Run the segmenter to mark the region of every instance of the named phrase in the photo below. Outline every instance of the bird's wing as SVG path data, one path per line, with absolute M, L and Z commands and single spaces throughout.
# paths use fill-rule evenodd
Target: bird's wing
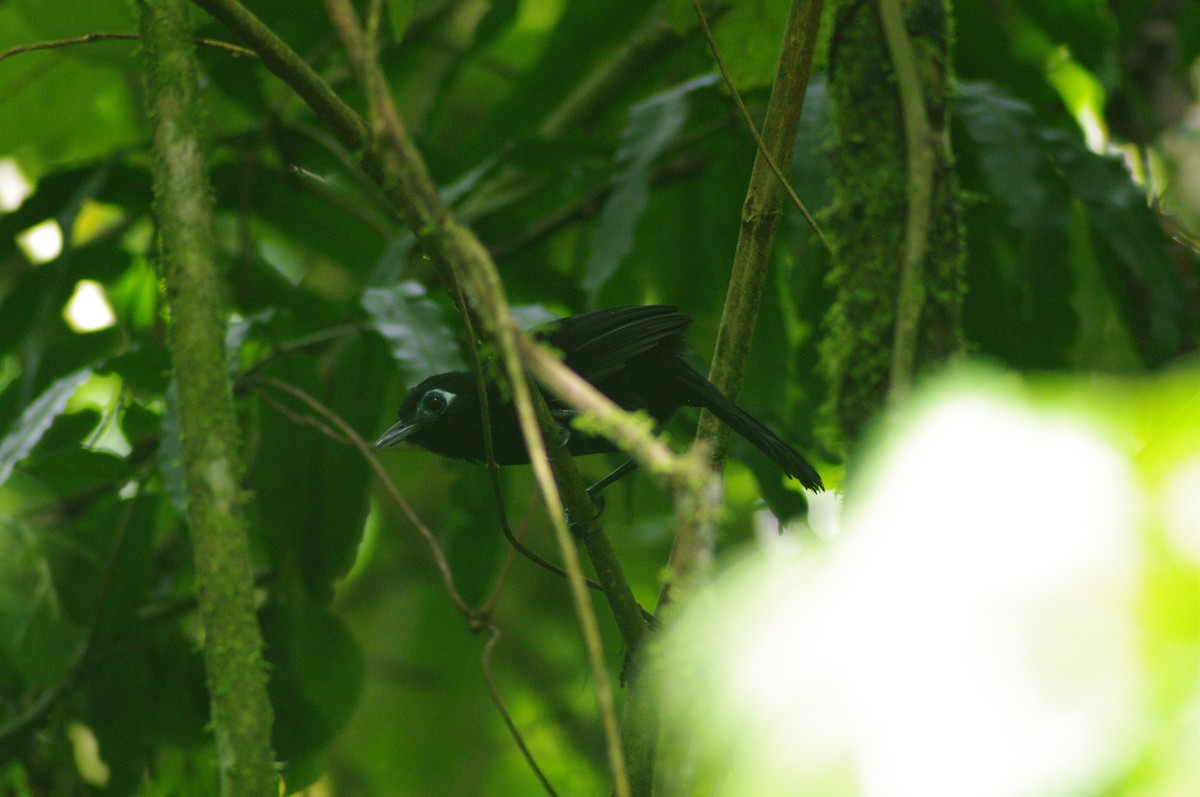
M 621 370 L 630 359 L 665 343 L 672 348 L 682 349 L 684 334 L 692 323 L 691 317 L 668 305 L 649 305 L 603 309 L 561 319 L 539 333 L 538 338 L 564 353 L 564 363 L 588 380 L 595 383 Z

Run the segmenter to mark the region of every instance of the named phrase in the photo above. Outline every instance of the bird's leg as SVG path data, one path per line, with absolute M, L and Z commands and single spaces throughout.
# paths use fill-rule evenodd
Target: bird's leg
M 585 490 L 589 496 L 595 508 L 595 517 L 599 517 L 603 513 L 605 506 L 605 499 L 600 493 L 604 488 L 639 467 L 635 460 L 629 460 L 619 466 L 600 480 Z M 579 537 L 578 527 L 567 512 L 567 521 L 572 533 Z
M 594 484 L 587 488 L 587 492 L 595 501 L 600 499 L 599 492 L 609 485 L 623 477 L 638 468 L 638 463 L 634 460 L 630 459 L 619 466 L 611 472 Z
M 600 494 L 603 489 L 639 467 L 635 460 L 629 459 L 597 482 L 586 489 L 596 509 L 597 517 L 603 513 L 606 503 L 604 496 Z

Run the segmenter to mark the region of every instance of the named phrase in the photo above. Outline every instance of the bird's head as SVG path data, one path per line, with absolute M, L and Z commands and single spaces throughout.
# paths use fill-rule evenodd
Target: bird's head
M 472 443 L 481 437 L 477 386 L 473 374 L 461 372 L 449 372 L 427 378 L 409 391 L 402 402 L 398 415 L 398 421 L 386 430 L 374 444 L 378 450 L 407 441 L 444 456 L 471 459 L 475 458 Z

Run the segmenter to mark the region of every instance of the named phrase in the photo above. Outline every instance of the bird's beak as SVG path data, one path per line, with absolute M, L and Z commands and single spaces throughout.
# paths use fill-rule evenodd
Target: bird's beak
M 407 439 L 420 429 L 422 425 L 420 422 L 405 419 L 401 419 L 386 430 L 375 442 L 374 446 L 377 450 L 393 446 Z

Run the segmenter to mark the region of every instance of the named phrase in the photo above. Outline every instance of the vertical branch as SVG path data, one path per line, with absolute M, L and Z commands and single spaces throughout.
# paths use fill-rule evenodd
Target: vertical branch
M 893 402 L 904 396 L 913 378 L 921 313 L 925 298 L 922 279 L 922 265 L 926 256 L 928 225 L 931 212 L 935 158 L 931 126 L 925 111 L 925 101 L 913 44 L 905 28 L 900 0 L 880 0 L 880 14 L 884 36 L 896 78 L 907 148 L 908 198 L 890 377 L 889 397 Z
M 737 399 L 744 380 L 746 363 L 769 264 L 776 231 L 786 194 L 785 189 L 770 167 L 772 159 L 784 175 L 788 173 L 811 66 L 823 4 L 822 0 L 792 0 L 775 80 L 764 120 L 762 137 L 767 149 L 756 157 L 743 207 L 741 228 L 735 251 L 731 277 L 709 377 L 728 398 Z M 712 446 L 714 462 L 721 463 L 727 455 L 729 432 L 711 413 L 702 412 L 699 435 Z
M 267 693 L 261 634 L 255 616 L 253 576 L 239 488 L 241 474 L 231 388 L 226 367 L 219 281 L 216 271 L 210 196 L 202 154 L 198 75 L 182 0 L 157 0 L 140 4 L 147 83 L 147 101 L 154 131 L 156 207 L 160 234 L 160 260 L 170 306 L 169 341 L 179 395 L 190 524 L 199 608 L 205 631 L 204 652 L 222 793 L 228 797 L 273 797 L 279 792 L 271 745 L 272 712 Z
M 767 149 L 757 154 L 743 207 L 741 228 L 735 251 L 733 267 L 709 376 L 710 381 L 729 398 L 736 400 L 740 392 L 775 235 L 786 192 L 771 166 L 772 160 L 783 175 L 788 172 L 809 75 L 823 4 L 822 0 L 792 0 L 775 79 L 767 109 L 762 137 Z M 668 601 L 671 586 L 685 584 L 702 570 L 711 555 L 712 540 L 678 534 L 675 540 L 660 605 Z M 702 410 L 697 438 L 708 442 L 718 471 L 728 451 L 729 431 L 710 412 Z M 706 523 L 684 528 L 711 528 Z

